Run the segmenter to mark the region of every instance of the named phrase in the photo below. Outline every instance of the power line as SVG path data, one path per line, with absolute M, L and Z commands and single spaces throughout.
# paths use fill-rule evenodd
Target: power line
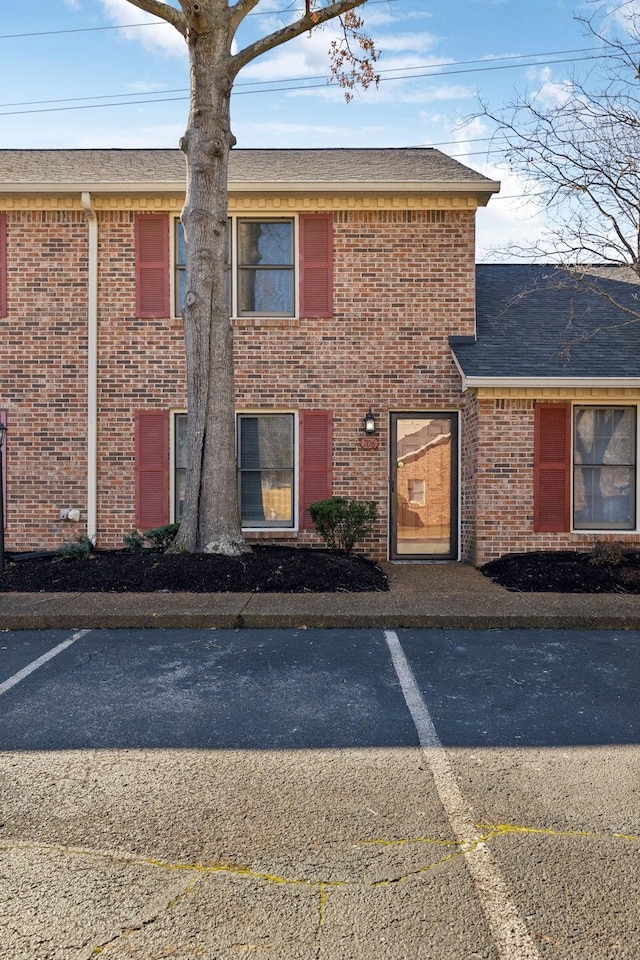
M 543 56 L 555 56 L 566 51 L 560 51 L 543 54 L 516 55 L 495 59 L 483 67 L 466 68 L 466 64 L 487 63 L 486 60 L 452 61 L 442 64 L 397 68 L 379 72 L 381 82 L 444 77 L 472 73 L 478 73 L 535 66 L 547 66 L 566 63 L 577 63 L 585 60 L 602 59 L 604 55 L 578 57 L 568 57 L 544 61 L 530 59 Z M 152 98 L 152 93 L 126 93 L 52 100 L 20 102 L 0 104 L 0 108 L 24 106 L 39 107 L 31 110 L 2 110 L 0 116 L 9 116 L 51 112 L 68 111 L 155 103 L 184 101 L 189 98 L 188 90 L 167 90 L 163 93 L 184 93 L 184 96 L 172 97 L 165 96 Z M 234 96 L 243 96 L 261 93 L 293 92 L 316 89 L 325 87 L 330 79 L 325 76 L 312 76 L 287 79 L 279 81 L 287 86 L 269 86 L 273 81 L 242 81 L 234 86 Z M 89 103 L 85 101 L 104 100 L 115 97 L 123 98 L 140 97 L 148 98 L 123 102 L 103 103 Z M 72 106 L 48 107 L 41 105 L 58 103 L 77 104 Z M 575 51 L 569 50 L 565 53 L 588 51 L 595 48 L 580 48 Z M 463 69 L 442 69 L 460 65 Z M 237 87 L 248 87 L 252 89 L 244 90 Z
M 26 32 L 4 35 L 0 35 L 0 40 L 11 39 L 17 39 L 46 36 L 115 30 L 129 29 L 141 27 L 155 27 L 168 25 L 167 21 L 159 20 L 125 24 L 117 24 L 93 27 L 70 28 L 57 30 Z M 279 16 L 287 14 L 297 15 L 306 13 L 304 8 L 289 7 L 281 10 L 263 11 L 255 11 L 248 13 L 247 17 L 258 16 L 262 17 Z M 366 0 L 366 5 L 372 6 L 383 3 L 389 4 L 400 2 L 400 0 Z

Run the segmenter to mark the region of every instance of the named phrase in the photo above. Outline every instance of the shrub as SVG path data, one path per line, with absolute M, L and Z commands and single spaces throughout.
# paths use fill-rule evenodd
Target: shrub
M 123 538 L 123 542 L 128 550 L 133 553 L 141 553 L 145 546 L 145 540 L 144 535 L 137 530 L 133 530 Z
M 589 561 L 592 565 L 601 566 L 618 566 L 623 563 L 625 556 L 623 546 L 620 542 L 597 542 L 591 550 Z
M 143 532 L 135 530 L 128 534 L 124 538 L 124 542 L 127 548 L 132 552 L 137 553 L 141 552 L 146 548 L 165 551 L 171 546 L 179 530 L 179 523 L 175 523 L 147 530 Z
M 93 548 L 93 544 L 89 537 L 85 535 L 80 535 L 74 540 L 65 543 L 58 548 L 57 552 L 60 556 L 75 559 L 85 559 L 89 558 Z
M 312 503 L 309 509 L 316 531 L 332 551 L 342 551 L 348 555 L 352 552 L 355 543 L 370 532 L 377 517 L 377 507 L 375 501 L 359 501 L 343 497 L 334 497 Z

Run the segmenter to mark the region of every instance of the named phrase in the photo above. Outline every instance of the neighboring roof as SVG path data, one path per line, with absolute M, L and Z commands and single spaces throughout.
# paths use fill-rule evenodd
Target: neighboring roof
M 583 277 L 553 265 L 478 265 L 476 269 L 476 310 L 477 338 L 451 337 L 450 342 L 466 387 L 558 384 L 578 386 L 593 385 L 640 386 L 640 289 L 639 284 L 587 275 Z
M 425 192 L 438 190 L 486 195 L 486 199 L 499 189 L 499 184 L 468 168 L 433 148 L 343 149 L 233 149 L 230 155 L 229 188 L 240 190 L 263 189 L 267 186 L 300 191 L 314 189 L 382 189 Z M 185 190 L 185 157 L 179 149 L 102 149 L 62 150 L 0 150 L 0 193 L 39 189 L 43 192 L 78 190 L 148 190 L 151 184 L 157 190 Z

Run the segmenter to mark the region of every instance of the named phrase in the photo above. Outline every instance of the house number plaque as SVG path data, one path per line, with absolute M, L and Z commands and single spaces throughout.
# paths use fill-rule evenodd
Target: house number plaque
M 360 439 L 360 444 L 362 449 L 369 450 L 374 450 L 378 449 L 379 445 L 379 438 L 375 437 L 365 437 Z

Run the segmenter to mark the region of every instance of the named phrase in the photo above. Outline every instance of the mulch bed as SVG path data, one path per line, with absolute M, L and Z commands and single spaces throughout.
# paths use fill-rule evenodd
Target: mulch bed
M 480 568 L 481 572 L 497 583 L 512 591 L 527 592 L 596 593 L 622 593 L 633 594 L 640 593 L 640 551 L 626 549 L 620 564 L 595 563 L 592 552 L 549 551 L 507 555 L 492 561 Z
M 366 558 L 334 553 L 325 550 L 264 546 L 254 546 L 251 551 L 239 557 L 196 554 L 169 554 L 153 551 L 134 553 L 127 551 L 96 551 L 87 558 L 72 558 L 55 555 L 23 556 L 7 554 L 5 570 L 0 575 L 0 592 L 175 592 L 184 591 L 198 593 L 223 592 L 281 593 L 330 592 L 380 592 L 388 590 L 388 583 L 382 568 Z

